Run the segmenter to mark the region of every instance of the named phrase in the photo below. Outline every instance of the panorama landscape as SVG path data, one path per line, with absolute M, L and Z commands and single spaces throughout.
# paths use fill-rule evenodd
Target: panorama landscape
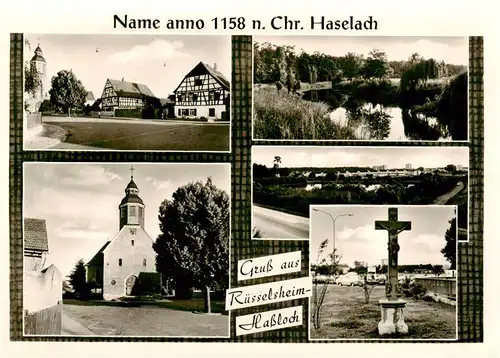
M 468 139 L 468 46 L 466 37 L 354 37 L 295 36 L 291 37 L 254 37 L 254 139 L 273 140 L 313 140 L 464 141 Z

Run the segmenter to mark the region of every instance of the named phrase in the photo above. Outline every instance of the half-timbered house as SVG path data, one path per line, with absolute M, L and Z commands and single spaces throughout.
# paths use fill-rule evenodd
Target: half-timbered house
M 229 81 L 225 78 L 223 74 L 216 70 L 216 66 L 212 67 L 202 62 L 200 62 L 188 73 L 174 91 L 175 97 L 175 101 L 174 108 L 176 117 L 187 118 L 205 118 L 209 120 L 224 120 L 228 118 L 230 88 Z
M 157 99 L 147 85 L 124 81 L 124 79 L 120 80 L 107 79 L 104 88 L 101 98 L 101 107 L 103 111 L 113 111 L 116 109 L 131 109 L 144 108 L 147 102 L 153 100 Z

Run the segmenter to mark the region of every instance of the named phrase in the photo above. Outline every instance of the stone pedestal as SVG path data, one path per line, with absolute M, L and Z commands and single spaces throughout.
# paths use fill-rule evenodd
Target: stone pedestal
M 383 299 L 379 301 L 381 309 L 381 320 L 378 325 L 378 331 L 380 336 L 386 335 L 397 334 L 408 334 L 408 327 L 404 321 L 404 309 L 406 302 L 399 299 L 394 301 Z

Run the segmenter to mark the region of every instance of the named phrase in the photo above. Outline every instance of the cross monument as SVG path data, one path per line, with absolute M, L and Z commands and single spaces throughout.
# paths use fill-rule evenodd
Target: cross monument
M 378 326 L 379 334 L 382 335 L 397 333 L 405 334 L 408 332 L 408 328 L 404 321 L 403 310 L 406 302 L 400 299 L 401 295 L 401 289 L 398 278 L 398 253 L 400 248 L 398 242 L 398 235 L 405 230 L 411 230 L 411 222 L 407 221 L 398 221 L 398 208 L 388 208 L 388 221 L 375 220 L 375 230 L 388 230 L 388 270 L 386 286 L 386 298 L 380 301 L 382 318 Z

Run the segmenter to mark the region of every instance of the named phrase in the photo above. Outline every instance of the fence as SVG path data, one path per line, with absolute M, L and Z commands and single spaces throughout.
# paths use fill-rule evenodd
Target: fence
M 62 330 L 62 301 L 59 301 L 56 305 L 34 312 L 25 311 L 24 323 L 26 335 L 60 335 Z
M 430 277 L 426 278 L 415 278 L 416 283 L 420 284 L 425 288 L 427 292 L 433 293 L 437 295 L 455 300 L 456 298 L 456 279 L 454 278 Z

